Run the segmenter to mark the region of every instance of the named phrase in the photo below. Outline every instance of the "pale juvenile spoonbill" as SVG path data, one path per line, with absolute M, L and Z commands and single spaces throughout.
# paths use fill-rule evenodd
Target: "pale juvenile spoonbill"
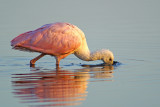
M 56 65 L 58 68 L 61 59 L 62 59 L 71 54 L 73 54 L 82 60 L 87 61 L 102 60 L 105 64 L 110 65 L 114 64 L 113 63 L 114 57 L 112 52 L 108 50 L 104 49 L 97 51 L 91 53 L 88 47 L 84 33 L 77 27 L 76 26 L 69 23 L 57 22 L 58 23 L 47 24 L 35 30 L 26 32 L 27 33 L 23 33 L 16 37 L 11 41 L 11 46 L 15 49 L 26 51 L 34 52 L 38 52 L 41 53 L 41 54 L 30 61 L 30 65 L 34 65 L 36 61 L 43 57 L 43 56 L 48 55 L 54 56 L 56 60 Z

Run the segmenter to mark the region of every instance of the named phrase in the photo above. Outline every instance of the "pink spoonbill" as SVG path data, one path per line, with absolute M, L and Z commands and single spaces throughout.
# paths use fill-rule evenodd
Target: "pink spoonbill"
M 84 33 L 76 26 L 69 23 L 58 22 L 56 23 L 48 24 L 44 25 L 37 29 L 32 31 L 30 31 L 23 33 L 16 37 L 11 41 L 11 47 L 12 45 L 13 49 L 16 49 L 24 51 L 37 52 L 41 53 L 41 54 L 30 61 L 30 65 L 34 65 L 36 61 L 43 57 L 43 56 L 48 55 L 54 56 L 56 60 L 56 67 L 59 67 L 60 60 L 71 54 L 73 54 L 82 60 L 87 61 L 102 60 L 105 64 L 110 65 L 114 64 L 113 63 L 114 57 L 112 52 L 106 49 L 99 50 L 91 53 L 88 47 Z

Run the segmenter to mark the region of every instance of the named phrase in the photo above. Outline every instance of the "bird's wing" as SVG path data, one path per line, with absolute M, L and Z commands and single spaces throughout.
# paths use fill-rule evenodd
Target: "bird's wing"
M 81 44 L 84 37 L 85 39 L 83 32 L 77 27 L 73 25 L 66 23 L 57 23 L 55 24 L 48 24 L 41 27 L 33 31 L 30 31 L 22 34 L 18 36 L 11 41 L 11 45 L 16 49 L 24 49 L 26 50 L 39 52 L 54 55 L 60 55 L 74 52 Z

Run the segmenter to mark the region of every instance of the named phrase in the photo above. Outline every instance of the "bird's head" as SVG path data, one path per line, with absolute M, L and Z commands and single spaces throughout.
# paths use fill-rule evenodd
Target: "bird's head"
M 107 50 L 102 50 L 102 55 L 103 53 L 102 57 L 102 61 L 106 64 L 109 65 L 113 65 L 114 59 L 113 53 L 111 51 Z

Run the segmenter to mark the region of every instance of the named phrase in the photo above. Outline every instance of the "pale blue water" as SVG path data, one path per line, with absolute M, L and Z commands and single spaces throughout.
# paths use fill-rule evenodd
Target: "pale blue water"
M 82 0 L 78 1 L 68 0 L 70 1 L 42 0 L 13 1 L 5 0 L 0 0 L 0 48 L 0 105 L 4 107 L 29 107 L 58 106 L 93 107 L 101 106 L 118 107 L 159 107 L 160 105 L 159 99 L 160 99 L 160 33 L 160 1 L 156 0 L 136 0 L 132 1 L 128 0 L 118 0 L 112 1 L 100 0 L 88 1 Z M 112 50 L 115 56 L 115 60 L 121 62 L 120 65 L 108 67 L 87 67 L 89 66 L 82 67 L 81 64 L 88 64 L 93 65 L 102 63 L 101 61 L 91 62 L 84 62 L 72 55 L 62 60 L 60 66 L 62 67 L 58 72 L 55 68 L 55 60 L 53 57 L 47 56 L 38 61 L 35 68 L 30 68 L 29 60 L 40 54 L 37 53 L 29 53 L 20 51 L 12 50 L 10 44 L 10 40 L 24 32 L 35 29 L 45 24 L 49 23 L 58 22 L 56 21 L 69 22 L 76 25 L 83 30 L 86 36 L 89 47 L 91 51 L 106 48 Z

